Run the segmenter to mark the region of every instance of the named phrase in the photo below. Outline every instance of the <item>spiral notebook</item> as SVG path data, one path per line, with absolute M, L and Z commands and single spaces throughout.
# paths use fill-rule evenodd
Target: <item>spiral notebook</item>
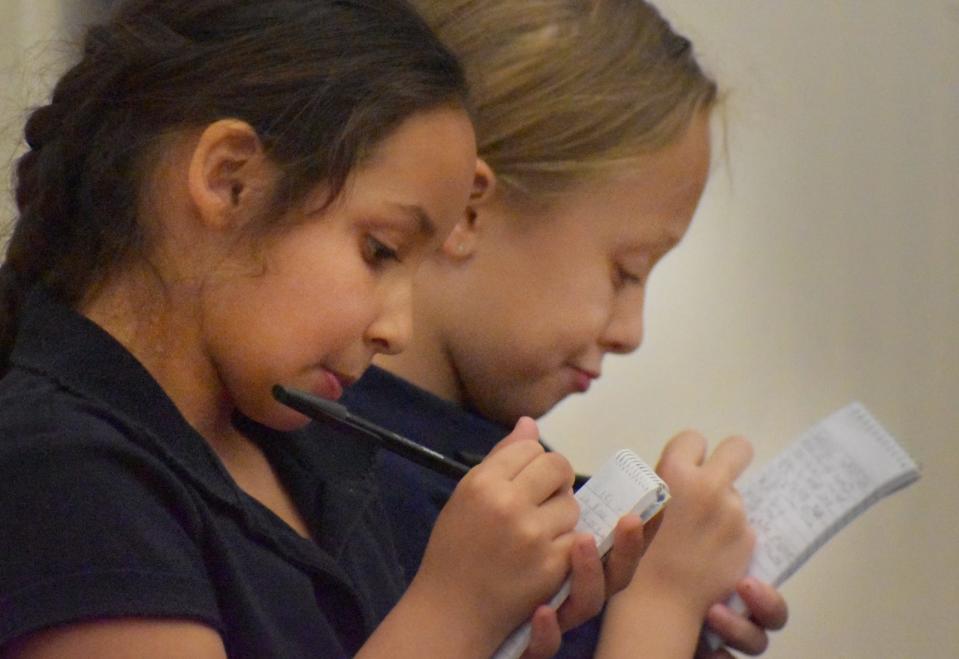
M 757 543 L 748 573 L 778 587 L 795 572 L 825 543 L 853 520 L 879 500 L 916 481 L 920 476 L 920 468 L 891 434 L 886 431 L 861 403 L 854 402 L 823 419 L 804 432 L 768 464 L 755 473 L 748 473 L 738 486 L 743 496 L 749 522 L 757 535 Z M 742 614 L 747 607 L 737 595 L 727 603 Z M 707 632 L 705 636 L 710 647 L 716 649 L 722 644 L 715 635 Z
M 600 556 L 604 557 L 612 547 L 614 529 L 620 518 L 629 513 L 638 514 L 644 523 L 657 514 L 669 501 L 669 488 L 644 461 L 631 451 L 623 449 L 610 458 L 577 492 L 575 496 L 580 506 L 580 517 L 576 527 L 576 531 L 591 533 L 595 539 Z M 496 652 L 493 659 L 514 659 L 522 654 L 530 640 L 531 627 L 528 621 L 513 632 Z M 555 609 L 569 596 L 571 583 L 568 579 L 549 603 Z

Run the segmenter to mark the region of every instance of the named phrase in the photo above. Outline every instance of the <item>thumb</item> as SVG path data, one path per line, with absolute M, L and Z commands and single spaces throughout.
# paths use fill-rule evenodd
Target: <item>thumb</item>
M 524 416 L 519 419 L 514 427 L 513 431 L 502 440 L 492 449 L 491 454 L 496 452 L 506 447 L 522 441 L 539 441 L 539 433 L 537 424 L 532 418 Z

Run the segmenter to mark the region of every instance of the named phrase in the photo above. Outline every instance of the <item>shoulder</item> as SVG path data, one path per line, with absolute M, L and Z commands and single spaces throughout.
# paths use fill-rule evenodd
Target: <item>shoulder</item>
M 5 482 L 0 498 L 0 522 L 10 518 L 16 508 L 22 511 L 32 509 L 55 526 L 76 526 L 78 531 L 85 529 L 76 520 L 75 513 L 85 513 L 100 519 L 108 511 L 115 511 L 122 520 L 122 511 L 137 510 L 140 514 L 159 513 L 175 507 L 178 519 L 185 521 L 183 514 L 193 504 L 189 489 L 165 456 L 144 439 L 146 432 L 103 405 L 59 388 L 43 379 L 24 378 L 13 382 L 3 381 L 0 387 L 0 481 Z
M 136 491 L 163 492 L 165 497 L 176 493 L 180 479 L 162 454 L 145 439 L 146 432 L 104 405 L 62 389 L 43 380 L 25 380 L 0 387 L 0 476 L 6 484 L 4 497 L 21 486 L 34 497 L 62 499 L 70 494 L 84 494 L 75 505 L 107 503 L 97 500 L 101 494 L 111 503 L 122 497 L 136 497 Z
M 210 592 L 199 539 L 204 523 L 191 489 L 163 459 L 137 440 L 136 432 L 108 410 L 62 391 L 51 391 L 36 383 L 7 383 L 0 387 L 0 483 L 0 551 L 4 569 L 0 573 L 0 598 L 5 612 L 0 623 L 0 643 L 44 626 L 63 624 L 84 618 L 159 613 L 176 608 L 187 617 L 217 623 L 216 600 Z
M 40 452 L 87 452 L 95 449 L 99 453 L 112 451 L 142 458 L 159 454 L 144 438 L 148 433 L 140 426 L 107 404 L 59 385 L 50 378 L 14 369 L 0 381 L 0 459 L 14 455 L 27 455 Z
M 118 417 L 105 406 L 60 387 L 50 379 L 14 369 L 0 381 L 0 451 L 28 447 L 38 441 L 55 441 L 56 437 L 84 438 L 89 441 L 119 441 L 130 434 Z

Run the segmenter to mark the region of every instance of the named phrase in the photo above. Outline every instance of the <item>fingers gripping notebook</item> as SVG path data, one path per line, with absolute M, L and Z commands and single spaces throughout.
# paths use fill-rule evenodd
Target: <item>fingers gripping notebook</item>
M 748 474 L 738 486 L 743 496 L 749 522 L 757 536 L 757 543 L 748 574 L 778 587 L 807 561 L 821 546 L 878 500 L 916 481 L 920 475 L 919 467 L 899 444 L 860 403 L 852 403 L 827 417 L 804 432 L 768 464 L 757 472 Z M 744 613 L 747 607 L 737 595 L 727 603 L 736 611 Z M 706 633 L 706 641 L 713 650 L 722 644 L 714 634 Z
M 657 514 L 666 504 L 669 498 L 669 488 L 644 461 L 631 451 L 625 449 L 618 452 L 599 469 L 577 492 L 575 496 L 580 506 L 580 517 L 576 527 L 577 532 L 591 533 L 595 539 L 600 557 L 604 557 L 612 548 L 614 528 L 621 517 L 629 513 L 638 514 L 644 523 Z M 528 621 L 512 633 L 494 655 L 494 659 L 515 659 L 524 652 L 530 641 L 531 627 Z M 568 579 L 548 604 L 554 608 L 559 607 L 570 593 L 570 579 Z

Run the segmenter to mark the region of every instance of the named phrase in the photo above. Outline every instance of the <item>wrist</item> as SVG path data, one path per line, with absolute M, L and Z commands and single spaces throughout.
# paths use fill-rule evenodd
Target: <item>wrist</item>
M 642 592 L 653 592 L 659 597 L 672 602 L 680 603 L 701 623 L 704 619 L 709 607 L 717 601 L 712 585 L 707 575 L 691 573 L 680 569 L 672 569 L 655 559 L 659 556 L 646 556 L 653 559 L 640 563 L 627 589 L 633 593 Z
M 403 643 L 409 653 L 398 653 L 393 644 L 391 657 L 402 657 L 445 656 L 486 658 L 492 655 L 508 631 L 503 631 L 478 607 L 472 604 L 461 588 L 454 584 L 442 586 L 422 578 L 418 575 L 378 630 L 386 628 L 396 635 L 391 644 L 397 640 Z
M 598 657 L 617 656 L 643 648 L 645 655 L 660 657 L 692 657 L 695 652 L 707 605 L 691 591 L 677 587 L 664 575 L 656 574 L 654 570 L 644 569 L 642 563 L 628 586 L 610 599 L 606 610 Z

